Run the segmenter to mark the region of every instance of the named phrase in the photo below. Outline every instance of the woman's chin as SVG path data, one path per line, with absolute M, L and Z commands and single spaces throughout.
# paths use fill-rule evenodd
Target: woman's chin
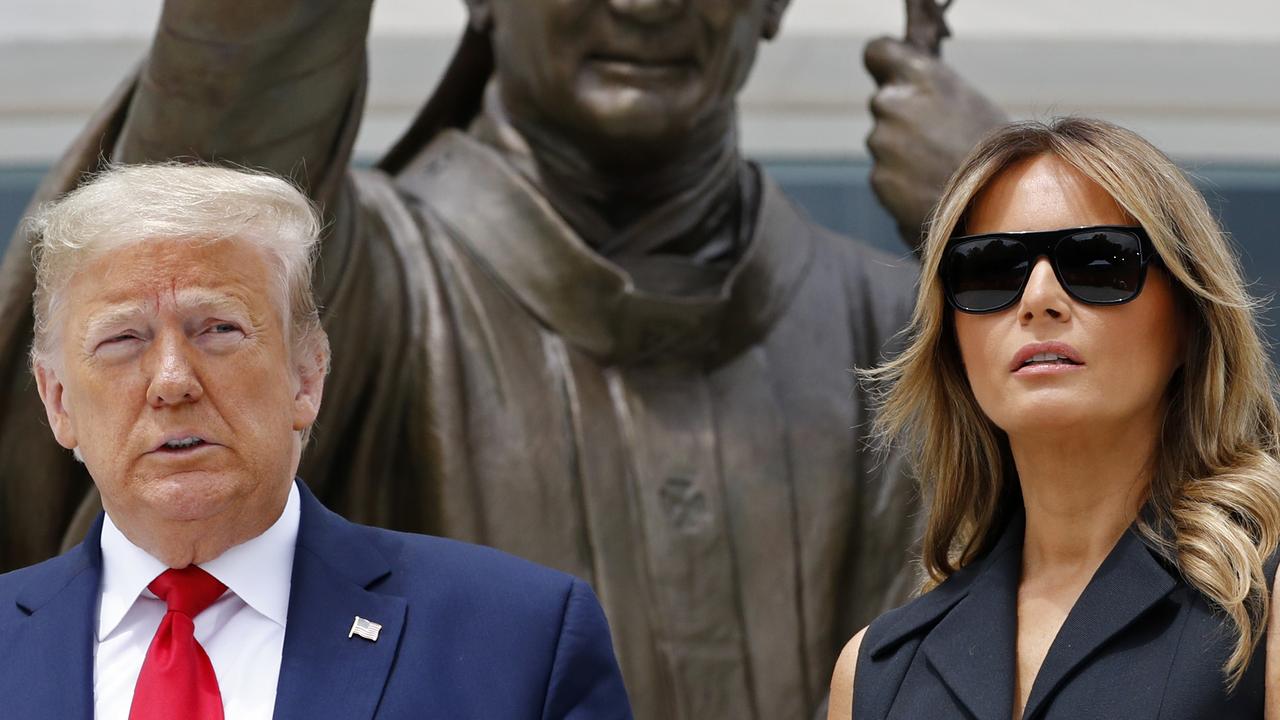
M 1077 399 L 1066 402 L 1053 402 L 1045 399 L 1038 402 L 1033 402 L 1006 414 L 1001 418 L 995 419 L 996 425 L 1005 431 L 1011 438 L 1021 436 L 1031 437 L 1076 432 L 1086 433 L 1091 432 L 1106 422 L 1106 418 L 1102 416 L 1093 408 L 1083 406 Z

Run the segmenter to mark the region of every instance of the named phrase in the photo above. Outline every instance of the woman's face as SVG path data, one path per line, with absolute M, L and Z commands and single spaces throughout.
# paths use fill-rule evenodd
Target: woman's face
M 952 310 L 960 352 L 974 396 L 987 417 L 1012 437 L 1072 430 L 1083 434 L 1131 432 L 1145 426 L 1154 431 L 1160 421 L 1163 396 L 1172 374 L 1183 363 L 1183 327 L 1169 280 L 1157 264 L 1148 267 L 1145 285 L 1133 302 L 1110 306 L 1091 305 L 1074 300 L 1059 284 L 1047 258 L 1038 258 L 1020 300 L 1003 311 L 981 315 Z M 1055 155 L 1040 155 L 1014 164 L 995 177 L 977 197 L 968 214 L 966 234 L 1047 230 L 1097 225 L 1132 225 L 1134 221 L 1101 187 Z M 1070 354 L 1078 363 L 1060 362 L 1020 364 L 1017 359 L 1044 343 L 1062 343 L 1037 349 Z

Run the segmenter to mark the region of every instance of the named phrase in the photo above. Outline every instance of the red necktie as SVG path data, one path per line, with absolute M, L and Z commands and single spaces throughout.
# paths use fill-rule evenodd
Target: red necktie
M 129 720 L 167 720 L 174 717 L 195 720 L 223 720 L 223 706 L 215 673 L 207 654 L 194 637 L 194 619 L 222 595 L 226 586 L 198 567 L 193 565 L 180 570 L 166 570 L 147 587 L 169 607 L 149 647 L 135 688 Z

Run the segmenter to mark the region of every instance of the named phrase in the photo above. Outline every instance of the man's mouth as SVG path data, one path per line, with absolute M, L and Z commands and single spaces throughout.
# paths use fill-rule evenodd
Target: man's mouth
M 188 452 L 212 444 L 202 437 L 195 435 L 186 435 L 168 439 L 156 448 L 153 452 L 158 452 L 170 454 L 178 454 Z

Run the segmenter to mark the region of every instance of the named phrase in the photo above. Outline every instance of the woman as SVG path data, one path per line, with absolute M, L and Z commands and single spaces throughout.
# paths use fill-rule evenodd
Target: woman
M 848 642 L 833 676 L 830 718 L 943 718 L 1264 718 L 1280 718 L 1280 640 L 1267 643 L 1268 629 L 1280 627 L 1271 601 L 1280 528 L 1280 425 L 1270 365 L 1236 259 L 1202 197 L 1166 157 L 1133 133 L 1100 121 L 1067 118 L 1050 124 L 1018 123 L 998 131 L 976 148 L 949 183 L 931 222 L 910 345 L 896 360 L 867 374 L 886 388 L 877 426 L 883 437 L 911 448 L 930 508 L 923 543 L 923 564 L 931 580 L 924 595 L 878 619 Z

